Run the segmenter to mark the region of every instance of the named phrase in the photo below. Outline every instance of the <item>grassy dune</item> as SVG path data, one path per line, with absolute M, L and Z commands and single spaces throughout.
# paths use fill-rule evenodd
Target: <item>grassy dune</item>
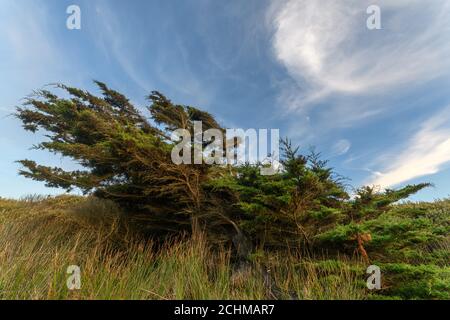
M 132 232 L 122 221 L 120 211 L 111 203 L 90 198 L 67 196 L 54 198 L 32 197 L 18 201 L 0 199 L 0 299 L 292 299 L 365 299 L 382 297 L 368 291 L 365 286 L 365 266 L 358 261 L 347 258 L 328 259 L 324 257 L 308 258 L 302 257 L 294 252 L 270 255 L 262 254 L 253 256 L 253 264 L 238 267 L 232 263 L 228 248 L 211 249 L 201 235 L 182 241 L 173 241 L 158 249 L 152 243 L 132 236 Z M 435 290 L 445 298 L 445 291 L 450 287 L 448 266 L 436 266 L 434 271 L 425 266 L 418 271 L 416 266 L 396 264 L 396 268 L 403 268 L 415 278 L 419 272 L 419 280 L 428 279 L 423 273 L 435 272 L 437 284 L 432 287 L 422 283 L 424 290 Z M 78 265 L 81 269 L 81 290 L 67 290 L 66 281 L 69 276 L 66 272 L 68 265 Z M 448 246 L 441 251 L 448 254 Z M 413 286 L 408 290 L 420 290 Z

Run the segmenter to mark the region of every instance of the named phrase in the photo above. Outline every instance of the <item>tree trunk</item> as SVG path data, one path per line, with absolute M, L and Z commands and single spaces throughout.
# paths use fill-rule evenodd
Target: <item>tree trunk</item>
M 361 254 L 364 259 L 366 263 L 370 264 L 369 256 L 368 256 L 367 252 L 364 247 L 364 242 L 362 238 L 360 233 L 357 233 L 356 237 L 357 241 L 358 249 L 359 253 Z

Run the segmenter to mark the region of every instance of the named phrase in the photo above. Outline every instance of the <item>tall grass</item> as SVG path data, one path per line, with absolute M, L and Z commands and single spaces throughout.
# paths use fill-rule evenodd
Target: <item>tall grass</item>
M 275 254 L 261 263 L 255 263 L 236 267 L 231 261 L 230 251 L 226 248 L 210 248 L 202 235 L 198 234 L 189 239 L 173 241 L 157 248 L 151 242 L 135 238 L 122 221 L 122 214 L 112 203 L 89 198 L 64 196 L 53 198 L 28 198 L 22 201 L 0 200 L 0 299 L 293 299 L 364 299 L 368 295 L 362 284 L 363 275 L 354 272 L 349 261 L 312 260 L 293 253 L 281 255 Z M 68 290 L 66 283 L 69 276 L 66 272 L 68 265 L 78 265 L 81 270 L 81 290 Z

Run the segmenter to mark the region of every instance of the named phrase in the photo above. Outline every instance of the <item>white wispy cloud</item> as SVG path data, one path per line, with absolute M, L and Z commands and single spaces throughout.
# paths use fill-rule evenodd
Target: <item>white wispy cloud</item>
M 210 84 L 206 84 L 197 77 L 189 66 L 188 53 L 181 38 L 174 32 L 169 32 L 170 18 L 158 27 L 161 33 L 168 33 L 164 38 L 154 34 L 148 35 L 144 32 L 130 34 L 130 28 L 126 27 L 126 19 L 133 19 L 139 12 L 130 11 L 125 14 L 114 10 L 109 0 L 97 1 L 93 4 L 96 14 L 96 27 L 93 35 L 97 44 L 107 58 L 121 67 L 124 72 L 142 91 L 147 93 L 151 90 L 160 89 L 156 85 L 164 84 L 174 89 L 182 95 L 191 97 L 194 102 L 203 105 L 210 104 L 212 90 L 205 90 L 205 86 L 211 89 Z M 145 49 L 151 46 L 152 51 L 146 55 Z M 155 48 L 154 43 L 158 43 Z
M 62 69 L 62 55 L 57 44 L 51 37 L 53 31 L 47 22 L 51 20 L 48 12 L 44 6 L 39 6 L 33 1 L 28 1 L 20 2 L 7 0 L 2 3 L 2 9 L 0 12 L 0 66 L 2 69 L 2 76 L 8 77 L 9 81 L 6 85 L 13 83 L 16 79 L 20 79 L 21 87 L 28 85 L 34 85 L 50 74 L 53 74 Z M 40 86 L 45 83 L 39 83 Z
M 433 174 L 438 172 L 450 163 L 450 107 L 446 108 L 423 123 L 418 132 L 412 137 L 403 151 L 385 155 L 380 160 L 382 169 L 371 177 L 367 184 L 380 186 L 384 188 L 395 186 L 415 178 Z
M 401 86 L 423 82 L 440 76 L 450 69 L 450 2 L 446 0 L 423 1 L 415 0 L 375 1 L 381 7 L 382 19 L 382 30 L 368 30 L 366 26 L 367 15 L 366 10 L 369 5 L 374 4 L 373 0 L 348 0 L 344 1 L 328 0 L 314 1 L 306 0 L 277 1 L 270 11 L 272 24 L 274 29 L 273 44 L 275 56 L 285 67 L 297 85 L 283 93 L 284 104 L 291 110 L 303 110 L 318 101 L 333 94 L 350 95 L 374 95 L 391 91 Z M 370 110 L 377 106 L 370 105 Z
M 274 56 L 285 68 L 292 79 L 291 83 L 282 87 L 279 100 L 291 122 L 290 132 L 305 140 L 319 139 L 326 134 L 332 135 L 335 129 L 360 126 L 364 122 L 381 117 L 392 117 L 394 113 L 414 107 L 400 103 L 402 97 L 410 96 L 432 80 L 444 79 L 450 75 L 450 2 L 446 0 L 423 1 L 419 0 L 319 0 L 278 0 L 268 11 L 268 20 L 273 31 L 272 43 Z M 403 142 L 396 140 L 396 150 L 391 153 L 382 150 L 374 172 L 370 168 L 371 176 L 366 182 L 384 187 L 395 186 L 415 178 L 440 172 L 450 160 L 450 122 L 444 120 L 450 119 L 450 111 L 446 110 L 430 118 L 411 139 Z M 368 15 L 365 10 L 372 4 L 380 5 L 382 30 L 369 30 L 366 25 Z M 345 142 L 338 142 L 333 148 L 335 154 L 338 149 L 346 150 Z M 312 114 L 313 121 L 303 120 Z M 431 90 L 428 95 L 434 95 Z
M 100 47 L 104 54 L 110 59 L 119 64 L 122 69 L 134 83 L 140 87 L 144 91 L 149 91 L 154 86 L 149 80 L 147 75 L 143 74 L 142 69 L 136 66 L 134 62 L 137 60 L 135 46 L 136 42 L 126 41 L 130 39 L 130 37 L 124 34 L 123 27 L 120 23 L 118 15 L 112 11 L 107 1 L 95 3 L 96 21 L 96 27 L 93 35 L 96 40 L 96 44 Z
M 65 23 L 58 24 L 48 7 L 35 1 L 25 0 L 21 1 L 5 0 L 1 2 L 0 19 L 0 86 L 2 91 L 0 99 L 0 113 L 9 114 L 13 112 L 16 105 L 22 103 L 21 99 L 36 89 L 40 88 L 49 83 L 75 81 L 80 82 L 80 71 L 71 61 L 65 47 L 54 36 L 65 27 Z M 62 11 L 63 16 L 66 11 Z
M 339 156 L 346 154 L 349 151 L 351 147 L 351 142 L 346 139 L 341 139 L 334 144 L 332 148 L 332 151 L 334 155 Z

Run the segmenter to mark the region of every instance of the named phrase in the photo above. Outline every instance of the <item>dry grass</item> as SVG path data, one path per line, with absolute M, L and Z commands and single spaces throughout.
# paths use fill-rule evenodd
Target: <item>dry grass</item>
M 293 298 L 308 299 L 365 299 L 367 294 L 364 288 L 364 275 L 353 271 L 355 264 L 343 261 L 312 260 L 303 258 L 295 254 L 276 255 L 264 260 L 264 267 L 259 267 L 255 264 L 237 268 L 232 265 L 229 250 L 211 250 L 201 235 L 185 241 L 173 242 L 156 251 L 151 243 L 134 238 L 121 221 L 121 212 L 111 203 L 90 198 L 62 196 L 54 198 L 42 198 L 30 197 L 21 201 L 0 200 L 0 299 L 7 299 L 289 299 Z M 66 281 L 69 276 L 66 272 L 68 265 L 78 265 L 81 269 L 81 290 L 67 290 Z

